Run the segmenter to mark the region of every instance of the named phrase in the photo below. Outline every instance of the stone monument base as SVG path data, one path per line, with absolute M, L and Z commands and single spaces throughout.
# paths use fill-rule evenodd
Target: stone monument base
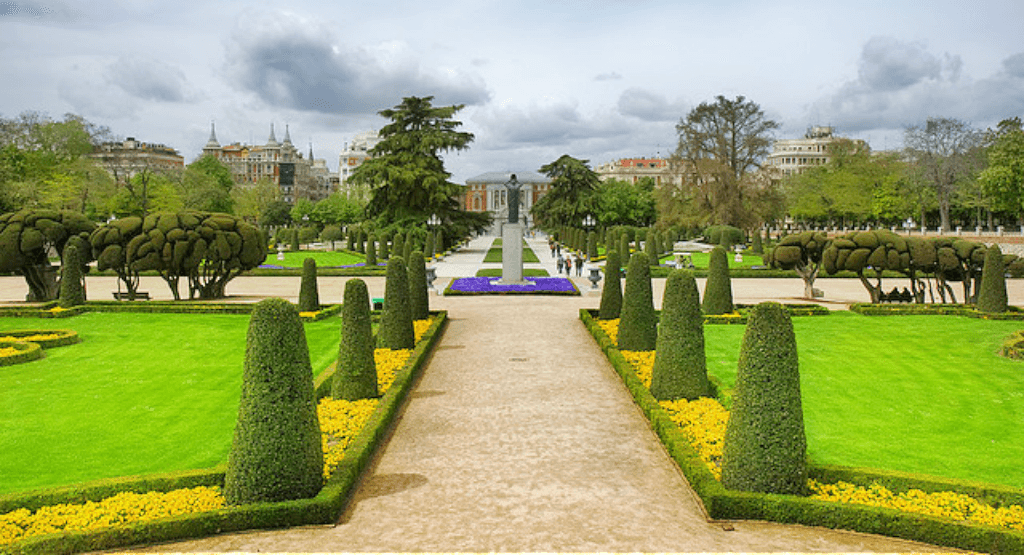
M 502 227 L 502 277 L 497 283 L 503 285 L 524 285 L 530 283 L 523 279 L 523 225 L 518 223 L 505 223 Z

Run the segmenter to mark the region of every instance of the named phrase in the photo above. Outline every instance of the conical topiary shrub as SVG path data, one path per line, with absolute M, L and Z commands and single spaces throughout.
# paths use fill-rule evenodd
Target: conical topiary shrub
M 377 251 L 375 235 L 372 233 L 367 236 L 365 267 L 373 267 L 377 266 Z
M 712 389 L 707 374 L 703 323 L 697 286 L 693 274 L 687 270 L 672 270 L 667 280 L 659 323 L 655 358 L 650 392 L 658 400 L 690 399 L 712 395 Z
M 598 257 L 598 253 L 597 236 L 595 232 L 592 231 L 588 233 L 587 240 L 587 258 L 592 261 Z
M 629 237 L 627 232 L 623 231 L 619 236 L 618 245 L 618 250 L 620 257 L 620 269 L 623 267 L 628 265 L 631 255 Z
M 803 494 L 807 488 L 806 441 L 803 418 L 796 340 L 788 310 L 778 303 L 766 302 L 758 305 L 751 310 L 741 346 L 731 412 L 727 426 L 723 448 L 722 483 L 728 489 L 744 491 L 785 494 Z
M 369 299 L 366 283 L 360 279 L 350 279 L 345 285 L 340 346 L 338 360 L 332 383 L 332 397 L 336 399 L 355 400 L 378 397 L 377 378 L 374 354 L 374 341 L 371 325 Z
M 355 251 L 355 244 L 356 236 L 357 232 L 353 229 L 350 228 L 348 231 L 347 240 L 347 249 L 350 251 Z
M 317 269 L 315 260 L 311 258 L 304 259 L 300 287 L 298 302 L 298 310 L 301 312 L 315 312 L 320 310 L 317 280 Z
M 755 231 L 752 237 L 751 252 L 754 254 L 760 255 L 764 253 L 763 243 L 760 230 L 755 230 Z
M 977 309 L 982 312 L 991 313 L 1001 313 L 1008 311 L 1008 301 L 1005 277 L 1005 268 L 1001 250 L 997 244 L 993 244 L 986 251 L 980 287 L 977 299 Z
M 411 259 L 411 255 L 415 248 L 415 238 L 411 229 L 406 235 L 403 245 L 402 257 L 403 257 L 407 266 L 409 265 Z
M 423 252 L 424 257 L 431 260 L 433 259 L 435 252 L 435 238 L 434 233 L 428 231 L 426 237 L 425 244 Z
M 297 228 L 292 228 L 289 233 L 290 243 L 290 252 L 300 252 L 299 234 Z
M 294 306 L 282 299 L 271 298 L 259 302 L 253 310 L 248 330 L 242 388 L 237 421 L 224 480 L 224 495 L 229 505 L 282 501 L 315 497 L 322 487 L 324 463 L 310 360 L 303 325 Z
M 385 261 L 390 257 L 389 248 L 389 243 L 390 238 L 386 232 L 381 235 L 379 242 L 379 246 L 378 259 L 381 261 Z
M 617 251 L 611 250 L 606 253 L 605 273 L 600 304 L 598 317 L 601 319 L 615 319 L 620 317 L 621 310 L 623 301 L 621 284 L 619 255 Z
M 653 266 L 657 265 L 658 258 L 658 254 L 656 251 L 656 234 L 651 230 L 647 230 L 646 237 L 644 244 L 644 252 L 647 256 L 649 265 Z
M 732 313 L 734 310 L 727 254 L 725 249 L 719 246 L 714 248 L 710 254 L 708 275 L 705 285 L 702 309 L 706 315 L 715 315 Z
M 637 252 L 632 255 L 628 265 L 618 333 L 618 345 L 619 350 L 646 351 L 655 349 L 657 338 L 657 317 L 653 304 L 653 297 L 648 259 L 645 253 Z
M 400 257 L 404 256 L 404 234 L 400 232 L 396 232 L 393 238 L 391 251 L 393 257 Z
M 63 252 L 61 268 L 61 277 L 59 293 L 58 306 L 65 308 L 81 305 L 85 303 L 85 294 L 83 282 L 82 266 L 78 248 L 69 241 Z
M 429 318 L 429 299 L 426 281 L 426 263 L 423 253 L 419 251 L 413 251 L 410 256 L 411 260 L 408 267 L 410 303 L 410 312 L 412 320 L 423 320 Z
M 390 259 L 387 265 L 386 278 L 386 286 L 384 306 L 378 331 L 378 345 L 383 348 L 398 349 L 409 349 L 414 347 L 415 338 L 410 305 L 407 267 L 403 258 L 396 256 Z

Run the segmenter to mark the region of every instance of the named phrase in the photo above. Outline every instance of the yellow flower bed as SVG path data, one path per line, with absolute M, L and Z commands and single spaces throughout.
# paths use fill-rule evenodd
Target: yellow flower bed
M 33 513 L 25 508 L 0 515 L 0 546 L 28 537 L 64 531 L 83 531 L 123 525 L 185 514 L 215 510 L 224 506 L 224 499 L 219 487 L 197 487 L 172 491 L 166 493 L 154 492 L 142 493 L 124 492 L 98 502 L 88 502 L 81 504 L 62 504 L 43 507 Z
M 667 411 L 674 422 L 679 425 L 699 455 L 716 479 L 721 480 L 721 463 L 725 432 L 729 413 L 717 400 L 709 398 L 702 398 L 692 401 L 684 399 L 672 401 L 660 401 L 659 404 Z
M 606 320 L 597 320 L 598 325 L 610 339 L 613 344 L 617 344 L 617 336 L 620 319 L 610 319 Z
M 620 351 L 620 352 L 633 369 L 643 384 L 649 389 L 651 385 L 654 361 L 656 351 Z
M 23 352 L 13 347 L 2 347 L 0 350 L 0 357 L 7 357 L 17 355 Z
M 904 493 L 894 493 L 877 483 L 867 488 L 844 482 L 833 484 L 822 484 L 810 479 L 808 485 L 814 493 L 813 498 L 828 501 L 866 505 L 893 509 L 977 524 L 1024 530 L 1024 508 L 1018 505 L 1012 505 L 996 508 L 978 501 L 966 495 L 951 492 L 927 493 L 914 488 Z
M 191 513 L 205 512 L 224 507 L 225 501 L 219 487 L 199 487 L 171 491 L 166 493 L 152 492 L 142 494 L 125 492 L 100 501 L 81 504 L 63 504 L 43 507 L 34 512 L 22 509 L 0 514 L 0 545 L 5 545 L 27 537 L 66 531 L 93 530 Z M 335 400 L 328 397 L 321 400 L 317 408 L 325 460 L 324 475 L 327 479 L 342 459 L 346 448 L 365 425 L 379 403 L 377 399 L 351 401 Z M 411 355 L 411 350 L 375 349 L 379 393 L 383 394 L 392 385 L 397 371 L 403 367 Z M 418 342 L 431 324 L 432 319 L 414 321 L 414 330 Z M 18 338 L 24 341 L 32 338 Z
M 6 336 L 0 336 L 0 341 L 12 341 L 35 342 L 52 340 L 60 338 L 60 334 L 36 334 L 22 337 Z

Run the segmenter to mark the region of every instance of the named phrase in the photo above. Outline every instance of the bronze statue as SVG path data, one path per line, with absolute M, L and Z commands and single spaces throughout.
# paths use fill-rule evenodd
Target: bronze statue
M 518 223 L 519 219 L 519 195 L 522 184 L 518 182 L 515 174 L 511 174 L 510 180 L 504 185 L 508 191 L 508 223 Z

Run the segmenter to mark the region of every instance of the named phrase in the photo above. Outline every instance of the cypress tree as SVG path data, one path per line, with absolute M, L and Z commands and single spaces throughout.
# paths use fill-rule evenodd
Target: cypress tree
M 442 254 L 446 251 L 444 234 L 441 229 L 435 230 L 435 239 L 434 243 L 435 247 L 435 254 Z
M 378 331 L 378 343 L 380 347 L 392 349 L 412 349 L 415 344 L 415 338 L 411 313 L 407 265 L 404 258 L 395 256 L 388 261 L 386 275 L 386 286 L 384 306 Z
M 252 311 L 248 332 L 239 412 L 225 475 L 224 495 L 229 505 L 282 501 L 315 497 L 322 487 L 324 463 L 310 360 L 303 325 L 294 306 L 282 299 L 271 298 L 259 302 Z
M 393 239 L 392 246 L 393 257 L 400 257 L 404 256 L 404 234 L 399 231 L 396 231 Z
M 300 247 L 298 229 L 292 228 L 289 233 L 290 243 L 290 252 L 300 252 Z
M 587 240 L 587 258 L 592 261 L 597 258 L 598 254 L 597 237 L 595 232 L 592 231 L 588 233 Z
M 637 252 L 631 256 L 627 269 L 626 282 L 621 312 L 617 346 L 621 350 L 646 351 L 655 349 L 657 338 L 657 316 L 654 309 L 649 263 L 645 253 Z
M 403 258 L 405 258 L 406 265 L 408 266 L 410 262 L 411 253 L 416 250 L 420 250 L 417 247 L 418 238 L 414 233 L 414 229 L 409 229 L 407 232 L 403 248 Z
M 410 306 L 411 320 L 423 320 L 429 318 L 429 299 L 426 281 L 425 259 L 423 253 L 419 251 L 413 251 L 410 256 L 411 260 L 408 267 Z
M 382 232 L 379 241 L 379 248 L 378 259 L 381 261 L 386 261 L 389 257 L 389 245 L 388 247 L 389 237 L 386 232 Z
M 345 284 L 340 347 L 338 360 L 332 383 L 332 397 L 336 399 L 355 400 L 378 397 L 377 378 L 374 354 L 374 341 L 371 324 L 368 290 L 364 281 L 360 279 L 351 279 Z
M 377 264 L 377 255 L 376 238 L 374 234 L 370 233 L 367 238 L 366 252 L 365 267 L 375 267 Z
M 741 347 L 731 413 L 727 426 L 723 450 L 722 483 L 728 489 L 744 491 L 784 494 L 803 494 L 806 489 L 806 441 L 803 418 L 796 341 L 790 316 L 784 307 L 778 303 L 766 302 L 758 305 L 751 310 Z
M 615 319 L 620 317 L 623 300 L 622 295 L 620 272 L 620 263 L 619 256 L 617 251 L 611 250 L 606 253 L 605 274 L 598 316 L 601 319 Z
M 433 260 L 435 248 L 434 243 L 434 235 L 432 232 L 428 232 L 426 238 L 425 245 L 423 253 L 424 257 Z
M 303 264 L 303 268 L 300 286 L 298 308 L 299 312 L 315 312 L 320 310 L 320 306 L 318 294 L 317 273 L 316 261 L 312 258 L 305 258 Z
M 350 227 L 348 230 L 347 241 L 347 248 L 350 252 L 355 250 L 355 241 L 356 231 Z
M 366 252 L 365 244 L 366 240 L 366 233 L 360 229 L 357 236 L 357 252 L 365 254 Z
M 710 255 L 708 276 L 705 285 L 703 301 L 703 310 L 705 314 L 714 315 L 733 313 L 734 309 L 726 250 L 719 245 L 713 249 Z
M 63 251 L 61 267 L 61 277 L 58 302 L 58 306 L 65 308 L 81 305 L 85 303 L 85 292 L 83 286 L 82 266 L 78 248 L 69 240 Z
M 631 256 L 630 247 L 630 243 L 627 231 L 623 231 L 619 237 L 618 251 L 620 256 L 620 269 L 628 264 Z
M 977 299 L 977 310 L 988 313 L 999 313 L 1008 311 L 1008 300 L 1006 287 L 1004 262 L 1000 248 L 997 244 L 993 244 L 986 251 L 980 287 Z
M 761 234 L 760 230 L 756 230 L 752 238 L 752 243 L 751 250 L 753 254 L 761 255 L 764 252 Z
M 693 274 L 687 270 L 674 270 L 669 273 L 664 292 L 650 392 L 658 400 L 691 399 L 712 395 L 712 389 L 707 375 L 703 326 L 698 290 Z

